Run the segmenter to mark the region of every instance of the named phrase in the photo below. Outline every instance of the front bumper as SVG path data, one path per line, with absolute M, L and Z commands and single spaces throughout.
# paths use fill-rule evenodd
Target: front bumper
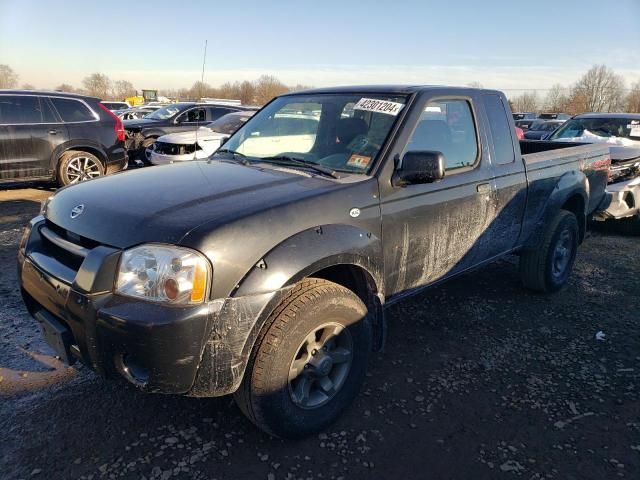
M 105 377 L 122 377 L 145 391 L 203 396 L 217 396 L 233 392 L 241 381 L 253 340 L 257 334 L 256 325 L 265 307 L 276 293 L 248 297 L 219 299 L 195 306 L 170 306 L 117 295 L 111 291 L 121 251 L 101 245 L 91 250 L 75 273 L 55 258 L 40 232 L 45 223 L 43 217 L 36 217 L 25 245 L 21 247 L 18 257 L 18 271 L 23 298 L 29 312 L 41 325 L 47 341 L 69 363 L 79 360 Z
M 204 159 L 208 158 L 210 154 L 208 154 L 202 150 L 198 150 L 194 153 L 189 154 L 173 155 L 159 153 L 152 150 L 148 148 L 145 153 L 146 157 L 152 165 L 164 165 L 178 162 L 191 161 L 195 159 Z
M 621 219 L 633 216 L 640 212 L 640 176 L 633 179 L 607 185 L 606 190 L 611 199 L 607 207 L 597 212 L 594 216 L 594 220 L 601 221 L 612 219 Z

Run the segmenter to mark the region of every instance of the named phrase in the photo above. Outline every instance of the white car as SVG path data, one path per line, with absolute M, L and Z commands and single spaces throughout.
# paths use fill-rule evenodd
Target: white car
M 153 145 L 145 150 L 146 158 L 152 165 L 162 165 L 177 162 L 208 158 L 219 148 L 223 140 L 228 137 L 244 124 L 256 111 L 247 110 L 227 114 L 215 121 L 191 131 L 170 134 L 159 137 Z

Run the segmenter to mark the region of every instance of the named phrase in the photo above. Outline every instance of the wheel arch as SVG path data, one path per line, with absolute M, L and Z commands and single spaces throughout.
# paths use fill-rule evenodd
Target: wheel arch
M 108 155 L 100 146 L 91 144 L 81 143 L 78 144 L 70 143 L 63 145 L 54 151 L 51 162 L 52 162 L 51 168 L 54 173 L 54 180 L 59 180 L 59 167 L 60 161 L 63 155 L 69 152 L 86 152 L 96 156 L 101 163 L 106 172 L 107 166 L 107 161 Z

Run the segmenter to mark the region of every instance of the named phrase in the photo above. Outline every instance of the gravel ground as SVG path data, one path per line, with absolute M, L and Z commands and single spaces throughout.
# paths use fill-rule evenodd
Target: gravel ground
M 123 382 L 101 380 L 86 368 L 68 369 L 54 360 L 22 305 L 17 287 L 15 260 L 21 225 L 37 212 L 40 200 L 51 194 L 46 188 L 0 191 L 0 263 L 6 267 L 0 278 L 0 473 L 1 479 L 36 478 L 124 478 L 263 479 L 484 478 L 573 479 L 640 478 L 640 326 L 637 313 L 640 306 L 640 240 L 593 232 L 579 251 L 575 270 L 567 289 L 553 296 L 535 295 L 520 288 L 514 259 L 503 260 L 390 308 L 387 351 L 372 358 L 369 378 L 352 408 L 329 431 L 300 442 L 277 441 L 257 431 L 241 414 L 231 398 L 197 399 L 142 394 Z

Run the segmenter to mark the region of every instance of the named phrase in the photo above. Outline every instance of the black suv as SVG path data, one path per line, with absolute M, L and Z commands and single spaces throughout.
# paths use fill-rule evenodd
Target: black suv
M 124 145 L 124 129 L 121 121 L 96 98 L 67 93 L 12 90 L 0 90 L 0 182 L 19 180 L 55 180 L 61 185 L 67 185 L 121 170 L 127 167 L 128 160 Z
M 234 105 L 207 104 L 191 102 L 182 102 L 165 106 L 148 115 L 143 118 L 123 121 L 126 132 L 126 148 L 132 158 L 139 158 L 146 160 L 144 153 L 146 149 L 155 143 L 158 137 L 171 133 L 181 132 L 191 130 L 208 123 L 212 122 L 229 113 L 247 110 L 255 110 L 255 108 Z

